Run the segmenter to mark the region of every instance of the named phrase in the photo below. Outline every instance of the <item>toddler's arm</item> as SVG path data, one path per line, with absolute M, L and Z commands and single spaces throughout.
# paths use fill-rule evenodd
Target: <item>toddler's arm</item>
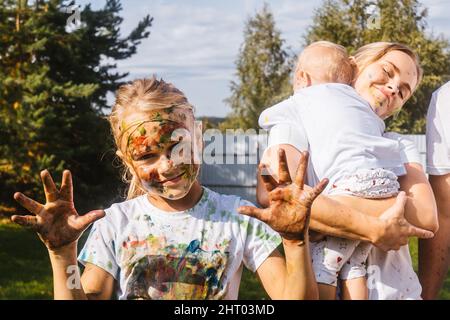
M 311 215 L 311 229 L 323 233 L 339 237 L 365 241 L 369 241 L 384 250 L 388 250 L 397 249 L 408 242 L 408 237 L 415 236 L 425 238 L 429 238 L 433 236 L 432 232 L 418 228 L 410 224 L 399 210 L 392 216 L 392 206 L 396 200 L 391 199 L 377 200 L 364 199 L 353 197 L 339 197 L 335 199 L 322 195 L 320 195 L 313 204 Z M 276 149 L 282 148 L 286 150 L 287 159 L 289 168 L 295 168 L 299 158 L 300 152 L 294 147 L 290 145 L 277 145 L 272 147 L 272 152 L 265 152 L 264 155 L 276 153 Z M 261 185 L 261 175 L 258 171 L 258 178 L 257 197 L 258 201 L 263 207 L 267 205 L 267 194 L 263 189 Z M 278 162 L 276 158 L 263 158 L 260 162 L 268 164 L 273 172 L 277 172 Z M 414 208 L 417 203 L 408 198 L 405 215 L 407 219 L 415 215 L 411 208 Z M 376 218 L 386 212 L 388 212 L 384 219 Z M 274 178 L 272 183 L 277 184 Z

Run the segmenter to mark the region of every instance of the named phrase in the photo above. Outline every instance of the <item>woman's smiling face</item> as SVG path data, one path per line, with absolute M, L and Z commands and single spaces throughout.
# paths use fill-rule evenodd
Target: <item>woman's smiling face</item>
M 368 101 L 372 108 L 380 118 L 386 119 L 400 109 L 413 93 L 417 84 L 417 69 L 414 60 L 407 54 L 401 51 L 395 50 L 389 52 L 380 59 L 372 63 L 363 69 L 358 76 L 354 84 L 354 87 L 361 97 Z

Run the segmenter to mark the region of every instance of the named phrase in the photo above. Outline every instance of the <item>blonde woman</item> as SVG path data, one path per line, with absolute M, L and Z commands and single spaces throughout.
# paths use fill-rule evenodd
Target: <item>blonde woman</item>
M 392 43 L 373 43 L 360 48 L 353 58 L 357 67 L 356 76 L 353 85 L 357 93 L 369 104 L 379 117 L 385 119 L 398 111 L 411 96 L 421 79 L 421 71 L 418 59 L 414 52 L 404 45 Z M 370 299 L 420 299 L 420 285 L 412 268 L 407 246 L 403 246 L 400 250 L 394 253 L 385 253 L 378 249 L 372 250 L 369 256 L 368 263 Z M 399 135 L 389 134 L 389 138 L 396 141 L 401 147 L 401 161 L 405 163 L 406 174 L 399 178 L 400 185 L 409 197 L 406 206 L 406 216 L 409 222 L 416 226 L 432 231 L 437 229 L 436 213 L 434 199 L 413 146 Z M 311 228 L 331 235 L 352 239 L 369 241 L 381 247 L 373 235 L 384 233 L 382 225 L 380 232 L 379 221 L 376 220 L 366 227 L 364 218 L 345 207 L 335 206 L 326 214 L 313 208 Z M 270 152 L 282 146 L 286 150 L 290 164 L 295 165 L 299 150 L 308 150 L 308 137 L 305 132 L 304 124 L 292 122 L 292 117 L 287 117 L 286 121 L 278 121 L 270 130 L 269 147 L 262 161 L 276 167 L 276 159 L 271 159 Z M 378 215 L 394 200 L 369 200 L 355 197 L 333 196 L 333 199 L 370 214 Z M 430 236 L 430 233 L 417 229 L 405 221 L 402 216 L 396 216 L 392 221 L 391 229 L 401 224 L 405 233 L 399 232 L 401 244 L 407 244 L 405 235 Z M 332 207 L 330 198 L 322 196 L 315 202 L 319 208 Z M 358 291 L 344 286 L 343 297 L 349 299 L 353 298 L 352 292 Z M 298 112 L 293 104 L 285 100 L 278 108 L 294 109 L 293 113 Z M 314 179 L 314 158 L 309 173 L 310 182 Z M 321 154 L 322 158 L 315 161 L 334 161 L 335 157 L 330 155 L 331 159 L 326 159 L 326 154 Z M 264 193 L 259 191 L 259 198 L 264 205 Z M 377 150 L 381 151 L 379 142 L 372 156 L 376 157 Z M 392 153 L 392 160 L 400 156 Z M 314 126 L 308 117 L 308 126 Z M 354 296 L 364 297 L 363 292 Z M 367 141 L 367 148 L 371 147 L 371 142 Z M 350 144 L 345 148 L 354 148 Z M 322 104 L 327 105 L 325 98 Z M 321 121 L 318 115 L 316 122 Z M 315 101 L 320 104 L 321 100 Z

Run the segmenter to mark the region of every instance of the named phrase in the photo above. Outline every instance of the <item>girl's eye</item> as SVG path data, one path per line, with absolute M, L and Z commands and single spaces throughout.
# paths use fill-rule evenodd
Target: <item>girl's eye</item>
M 399 91 L 399 94 L 402 100 L 404 97 L 404 96 L 402 92 L 403 91 Z
M 136 157 L 136 161 L 149 160 L 154 158 L 157 156 L 154 154 L 149 153 L 147 154 L 141 155 Z

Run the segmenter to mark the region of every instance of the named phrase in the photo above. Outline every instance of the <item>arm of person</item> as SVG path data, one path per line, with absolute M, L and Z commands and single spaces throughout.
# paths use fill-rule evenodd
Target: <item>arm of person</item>
M 450 123 L 450 110 L 449 106 L 450 96 L 450 82 L 448 82 L 433 93 L 431 99 L 427 112 L 426 123 L 426 157 L 427 171 L 429 174 L 429 180 L 435 196 L 438 212 L 439 230 L 433 239 L 419 241 L 419 278 L 422 285 L 422 298 L 426 300 L 431 300 L 436 299 L 447 275 L 450 262 L 450 252 L 449 248 L 450 242 L 450 202 L 450 128 L 448 124 Z
M 431 300 L 436 299 L 447 274 L 450 263 L 450 251 L 448 250 L 450 242 L 450 236 L 448 232 L 450 229 L 450 173 L 440 175 L 430 175 L 429 178 L 436 200 L 438 211 L 439 224 L 440 228 L 433 239 L 419 241 L 419 278 L 423 289 L 422 294 L 422 298 L 426 300 Z
M 77 262 L 76 253 L 76 249 L 73 245 L 54 251 L 49 251 L 49 254 L 53 272 L 54 292 L 54 300 L 100 300 L 111 299 L 114 288 L 114 279 L 112 275 L 101 268 L 93 264 L 87 263 L 81 278 Z
M 405 208 L 405 217 L 410 223 L 418 227 L 431 231 L 434 233 L 439 229 L 436 202 L 433 191 L 422 166 L 420 163 L 411 162 L 405 164 L 407 174 L 399 178 L 401 189 L 406 192 L 408 199 Z
M 82 286 L 86 295 L 89 300 L 110 300 L 113 296 L 115 281 L 114 277 L 108 272 L 101 268 L 91 263 L 87 263 L 83 273 L 81 279 Z
M 264 288 L 271 299 L 287 299 L 314 300 L 318 299 L 318 291 L 311 263 L 309 244 L 307 239 L 303 244 L 296 241 L 291 241 L 283 240 L 283 244 L 285 256 L 284 258 L 279 251 L 275 250 L 261 265 L 257 270 L 257 274 Z
M 409 236 L 432 237 L 431 233 L 408 224 L 404 224 L 400 214 L 389 215 L 389 220 L 377 218 L 382 214 L 391 208 L 396 199 L 380 200 L 371 200 L 352 197 L 338 197 L 330 198 L 321 194 L 313 203 L 311 215 L 311 229 L 322 233 L 345 238 L 357 240 L 368 241 L 385 250 L 396 249 L 402 245 L 406 244 Z M 278 161 L 275 155 L 280 148 L 285 149 L 286 153 L 289 170 L 296 167 L 301 152 L 291 145 L 285 144 L 271 146 L 264 154 L 261 163 L 266 165 L 271 172 L 277 172 L 278 166 Z M 258 168 L 258 176 L 257 199 L 261 206 L 265 207 L 267 204 L 267 194 L 261 186 L 261 168 Z
M 77 251 L 77 243 L 80 236 L 89 225 L 105 216 L 104 210 L 95 210 L 80 216 L 75 208 L 73 201 L 73 194 L 72 177 L 70 171 L 66 170 L 63 173 L 61 188 L 57 188 L 49 172 L 45 170 L 41 172 L 41 178 L 43 182 L 46 203 L 42 204 L 30 198 L 19 192 L 14 194 L 14 199 L 17 201 L 33 215 L 15 215 L 11 217 L 12 221 L 18 224 L 36 231 L 40 239 L 47 247 L 53 271 L 54 289 L 54 295 L 55 299 L 86 299 L 88 298 L 81 284 L 76 255 Z
M 398 178 L 402 190 L 406 192 L 407 196 L 407 201 L 405 207 L 405 217 L 408 222 L 415 226 L 435 233 L 438 229 L 438 225 L 437 212 L 435 200 L 431 187 L 420 163 L 407 163 L 405 166 L 407 174 Z M 334 199 L 345 205 L 375 217 L 379 217 L 386 210 L 395 203 L 395 198 L 381 199 L 374 200 L 348 196 L 331 196 L 330 198 Z
M 87 300 L 87 297 L 81 285 L 80 274 L 77 263 L 77 254 L 76 243 L 54 250 L 49 250 L 49 255 L 53 273 L 54 293 L 54 300 Z
M 250 206 L 242 206 L 238 208 L 239 212 L 255 218 L 265 223 L 281 235 L 285 254 L 285 258 L 275 249 L 268 258 L 263 261 L 256 271 L 265 289 L 272 299 L 318 299 L 318 290 L 312 267 L 309 246 L 308 231 L 312 204 L 317 197 L 325 188 L 328 181 L 325 179 L 312 189 L 304 191 L 304 181 L 307 164 L 307 153 L 301 155 L 294 183 L 291 179 L 288 170 L 284 150 L 280 150 L 278 154 L 280 162 L 279 174 L 281 185 L 271 189 L 270 177 L 264 177 L 265 186 L 269 193 L 269 208 L 261 209 Z

